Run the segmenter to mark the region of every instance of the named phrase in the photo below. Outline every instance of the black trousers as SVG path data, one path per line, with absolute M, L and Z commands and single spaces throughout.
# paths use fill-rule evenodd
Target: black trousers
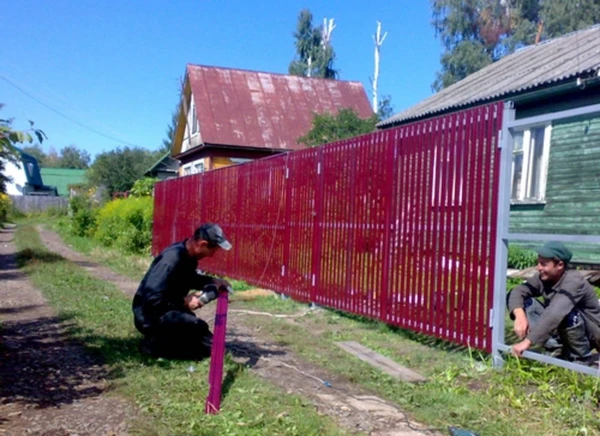
M 213 335 L 210 331 L 207 323 L 195 315 L 191 312 L 175 311 L 170 311 L 159 318 L 158 323 L 154 325 L 146 335 L 146 340 L 150 342 L 150 352 L 157 357 L 173 359 L 192 360 L 197 360 L 209 357 L 211 353 Z

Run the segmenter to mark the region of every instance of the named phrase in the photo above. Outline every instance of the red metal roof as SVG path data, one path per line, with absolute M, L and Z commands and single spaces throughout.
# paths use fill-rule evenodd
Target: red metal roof
M 312 125 L 313 113 L 336 113 L 340 108 L 353 108 L 361 118 L 368 118 L 373 114 L 368 98 L 361 83 L 357 82 L 301 77 L 297 76 L 188 64 L 187 72 L 197 112 L 202 140 L 204 144 L 260 147 L 274 149 L 299 149 L 305 147 L 297 143 L 297 139 L 307 133 Z

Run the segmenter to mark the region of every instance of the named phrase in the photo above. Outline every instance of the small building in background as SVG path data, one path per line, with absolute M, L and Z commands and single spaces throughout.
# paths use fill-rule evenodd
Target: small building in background
M 47 184 L 56 187 L 59 196 L 68 197 L 72 194 L 73 188 L 81 186 L 86 183 L 86 178 L 85 176 L 86 170 L 82 169 L 50 168 L 41 168 L 40 170 L 42 179 L 46 185 Z
M 35 157 L 17 148 L 19 155 L 19 160 L 18 164 L 8 161 L 5 162 L 5 174 L 12 180 L 6 185 L 7 194 L 11 196 L 58 196 L 57 188 L 53 185 L 47 185 L 43 180 L 37 160 Z
M 297 140 L 309 132 L 315 114 L 334 113 L 345 108 L 354 110 L 360 118 L 370 118 L 373 114 L 370 103 L 362 84 L 358 82 L 306 77 L 236 69 L 188 64 L 186 70 L 172 156 L 181 162 L 179 175 L 188 175 L 304 148 Z
M 144 176 L 158 179 L 159 180 L 164 180 L 169 178 L 178 176 L 179 165 L 179 161 L 170 156 L 172 155 L 170 151 L 163 156 L 150 168 L 144 173 Z

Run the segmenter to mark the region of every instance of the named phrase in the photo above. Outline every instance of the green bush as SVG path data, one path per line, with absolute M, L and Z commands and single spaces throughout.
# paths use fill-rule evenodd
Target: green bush
M 96 210 L 93 206 L 91 201 L 86 195 L 76 195 L 71 198 L 69 202 L 69 209 L 68 213 L 70 217 L 71 233 L 77 236 L 91 236 L 94 234 L 96 226 Z
M 63 207 L 54 206 L 50 207 L 44 211 L 44 215 L 51 217 L 59 217 L 67 215 L 67 211 L 68 210 Z
M 0 193 L 0 224 L 8 219 L 7 218 L 7 217 L 11 208 L 12 203 L 9 196 L 8 195 L 4 193 Z
M 135 197 L 151 196 L 153 192 L 154 186 L 158 181 L 158 179 L 154 178 L 145 177 L 136 181 L 130 191 L 130 194 Z
M 509 246 L 508 255 L 508 267 L 516 269 L 523 269 L 531 267 L 537 265 L 537 254 L 530 250 L 526 250 L 521 248 L 517 246 Z
M 98 211 L 97 226 L 94 238 L 103 245 L 115 247 L 129 253 L 148 253 L 150 249 L 152 238 L 153 199 L 149 197 L 141 197 L 137 198 L 117 199 L 108 203 Z

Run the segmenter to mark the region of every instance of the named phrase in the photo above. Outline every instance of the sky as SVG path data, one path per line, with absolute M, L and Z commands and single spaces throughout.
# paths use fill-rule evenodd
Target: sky
M 3 2 L 0 55 L 0 119 L 14 118 L 13 128 L 26 129 L 30 120 L 48 136 L 42 147 L 46 151 L 74 145 L 89 152 L 92 157 L 120 146 L 139 146 L 153 151 L 160 147 L 179 97 L 180 80 L 188 63 L 286 74 L 295 54 L 293 34 L 300 10 L 307 8 L 314 14 L 314 25 L 321 24 L 324 18 L 334 18 L 336 26 L 332 34 L 332 44 L 336 54 L 335 68 L 340 71 L 340 79 L 362 82 L 371 102 L 371 83 L 374 66 L 374 44 L 372 39 L 378 19 L 387 35 L 381 49 L 379 96 L 390 95 L 395 112 L 406 109 L 432 94 L 431 85 L 439 68 L 441 46 L 431 25 L 431 10 L 429 0 L 331 0 L 327 1 L 265 0 L 258 1 L 226 0 L 20 0 Z

